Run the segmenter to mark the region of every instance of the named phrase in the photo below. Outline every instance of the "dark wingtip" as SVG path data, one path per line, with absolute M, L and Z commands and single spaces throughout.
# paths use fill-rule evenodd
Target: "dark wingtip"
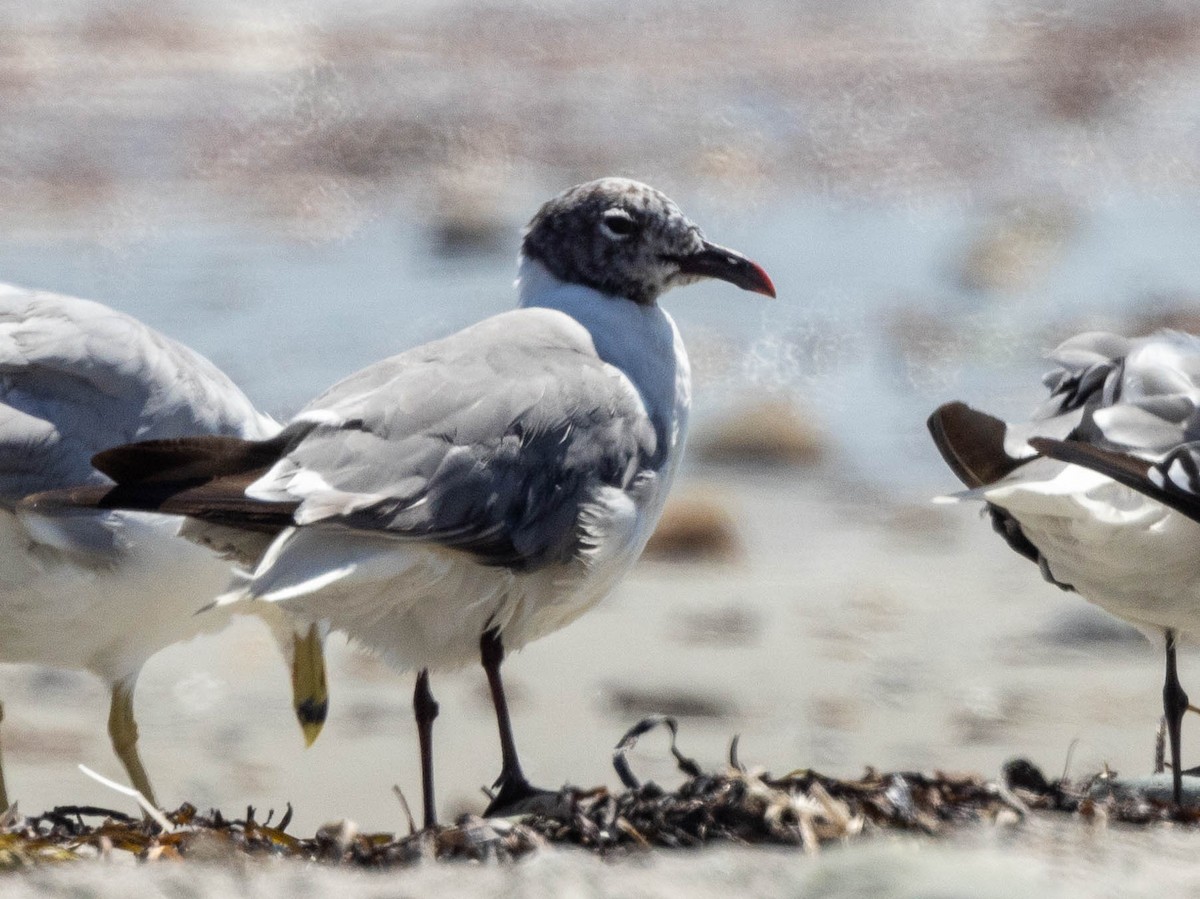
M 93 468 L 110 478 L 117 483 L 132 479 L 137 475 L 136 460 L 140 458 L 140 453 L 130 453 L 128 446 L 119 446 L 104 450 L 94 455 L 90 461 Z
M 927 419 L 927 426 L 934 442 L 947 465 L 968 488 L 975 488 L 993 483 L 1027 462 L 1009 455 L 1003 446 L 1007 426 L 1002 420 L 974 409 L 958 400 L 939 406 Z
M 282 436 L 260 441 L 252 441 L 226 435 L 206 435 L 200 436 L 148 441 L 117 446 L 98 453 L 91 458 L 92 466 L 120 485 L 143 484 L 168 481 L 199 481 L 264 468 L 274 463 L 283 454 L 286 444 Z
M 1051 458 L 1059 458 L 1058 454 L 1063 450 L 1066 442 L 1049 438 L 1033 437 L 1028 441 L 1030 446 L 1041 455 Z
M 311 699 L 307 699 L 295 705 L 295 713 L 301 725 L 323 725 L 326 721 L 329 705 L 328 701 L 318 701 Z
M 218 460 L 228 438 L 218 437 L 199 437 L 146 441 L 109 448 L 94 455 L 91 460 L 92 466 L 120 485 L 144 483 L 165 479 L 207 477 L 215 473 L 214 462 Z
M 1030 446 L 1043 456 L 1094 470 L 1142 492 L 1147 492 L 1151 488 L 1157 489 L 1149 479 L 1149 473 L 1154 466 L 1150 461 L 1124 453 L 1109 450 L 1081 441 L 1034 437 L 1029 440 Z

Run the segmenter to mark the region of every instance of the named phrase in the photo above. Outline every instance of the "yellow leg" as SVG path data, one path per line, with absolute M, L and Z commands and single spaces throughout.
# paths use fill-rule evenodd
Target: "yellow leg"
M 10 805 L 4 780 L 2 758 L 0 758 L 0 812 L 8 809 Z M 0 702 L 0 723 L 3 719 L 3 704 Z
M 301 726 L 307 746 L 311 746 L 323 728 L 328 710 L 328 693 L 323 650 L 323 640 L 318 626 L 314 623 L 306 636 L 295 635 L 293 648 L 292 671 L 293 703 L 296 716 Z
M 108 726 L 110 737 L 115 753 L 125 767 L 133 787 L 143 794 L 151 805 L 158 807 L 153 791 L 137 750 L 138 732 L 133 706 L 133 681 L 126 684 L 117 684 L 112 688 L 110 711 Z

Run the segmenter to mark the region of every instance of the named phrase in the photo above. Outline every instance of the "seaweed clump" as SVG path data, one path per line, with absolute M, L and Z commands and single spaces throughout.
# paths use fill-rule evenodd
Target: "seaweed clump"
M 680 849 L 719 843 L 747 845 L 790 845 L 811 853 L 828 843 L 896 830 L 936 835 L 979 823 L 1015 824 L 1032 813 L 1067 813 L 1087 822 L 1145 824 L 1161 821 L 1200 823 L 1200 809 L 1181 809 L 1138 789 L 1114 788 L 1108 771 L 1075 785 L 1064 779 L 1051 782 L 1028 760 L 1010 761 L 998 782 L 970 774 L 879 772 L 870 768 L 858 779 L 837 779 L 805 768 L 777 777 L 741 765 L 734 740 L 725 771 L 707 772 L 677 749 L 675 720 L 653 715 L 629 730 L 613 755 L 624 790 L 564 788 L 552 801 L 505 819 L 463 815 L 456 823 L 419 831 L 410 823 L 409 834 L 363 833 L 349 820 L 326 825 L 309 838 L 290 835 L 291 805 L 276 822 L 273 810 L 260 822 L 252 806 L 239 818 L 226 818 L 218 809 L 203 814 L 189 804 L 155 817 L 134 817 L 115 810 L 86 806 L 63 806 L 36 816 L 21 816 L 12 808 L 0 820 L 0 870 L 126 854 L 143 861 L 220 861 L 234 859 L 277 858 L 368 868 L 400 867 L 433 860 L 509 861 L 549 846 L 574 847 L 608 856 L 660 848 Z M 625 757 L 640 736 L 661 725 L 671 732 L 670 750 L 687 779 L 674 791 L 637 779 Z

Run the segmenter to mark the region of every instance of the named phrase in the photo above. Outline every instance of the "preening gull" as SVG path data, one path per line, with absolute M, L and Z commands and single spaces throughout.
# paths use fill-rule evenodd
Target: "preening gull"
M 135 683 L 143 663 L 161 648 L 227 624 L 231 609 L 204 615 L 195 614 L 228 585 L 229 564 L 212 552 L 178 536 L 182 518 L 139 512 L 59 509 L 37 512 L 18 503 L 27 494 L 79 484 L 112 485 L 110 480 L 91 468 L 90 458 L 102 449 L 135 440 L 211 434 L 250 439 L 269 438 L 280 426 L 255 410 L 240 390 L 208 360 L 132 318 L 94 302 L 0 284 L 0 661 L 90 671 L 111 687 L 109 731 L 114 749 L 135 787 L 152 803 L 156 801 L 138 752 L 133 702 Z M 318 632 L 299 634 L 281 611 L 262 604 L 235 609 L 260 614 L 271 628 L 292 668 L 297 711 L 311 743 L 324 719 L 324 669 Z M 0 807 L 9 807 L 0 770 Z
M 1057 367 L 1044 378 L 1051 395 L 1028 423 L 1008 424 L 958 402 L 941 406 L 929 419 L 930 430 L 947 463 L 970 489 L 960 497 L 985 501 L 994 526 L 1012 548 L 1039 565 L 1047 581 L 1073 591 L 1166 644 L 1166 668 L 1163 703 L 1172 755 L 1175 803 L 1182 800 L 1181 721 L 1189 703 L 1176 674 L 1176 641 L 1179 634 L 1200 634 L 1200 536 L 1196 440 L 1200 438 L 1200 337 L 1164 330 L 1147 337 L 1129 339 L 1106 333 L 1086 333 L 1065 341 L 1050 355 Z
M 647 185 L 609 177 L 574 187 L 543 205 L 525 231 L 519 263 L 518 308 L 370 366 L 319 395 L 274 438 L 259 441 L 225 438 L 153 442 L 102 453 L 94 463 L 119 483 L 113 490 L 86 490 L 32 499 L 36 508 L 70 501 L 183 513 L 209 525 L 277 535 L 263 554 L 247 549 L 249 568 L 220 602 L 236 606 L 250 600 L 279 605 L 304 620 L 331 626 L 418 676 L 413 699 L 420 741 L 425 824 L 433 825 L 432 722 L 438 711 L 429 686 L 429 670 L 460 667 L 479 657 L 488 678 L 500 733 L 502 768 L 488 814 L 516 809 L 543 794 L 529 785 L 518 759 L 499 670 L 505 654 L 568 624 L 604 597 L 633 564 L 653 530 L 680 462 L 691 395 L 689 366 L 679 332 L 657 300 L 666 290 L 704 278 L 718 278 L 750 291 L 775 296 L 766 272 L 743 256 L 709 242 L 670 199 Z

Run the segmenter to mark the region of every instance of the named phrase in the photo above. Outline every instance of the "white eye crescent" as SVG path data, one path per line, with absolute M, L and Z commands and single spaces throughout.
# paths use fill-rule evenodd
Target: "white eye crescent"
M 630 213 L 620 208 L 614 208 L 604 211 L 600 221 L 600 230 L 609 238 L 615 240 L 625 240 L 637 232 L 640 226 Z

